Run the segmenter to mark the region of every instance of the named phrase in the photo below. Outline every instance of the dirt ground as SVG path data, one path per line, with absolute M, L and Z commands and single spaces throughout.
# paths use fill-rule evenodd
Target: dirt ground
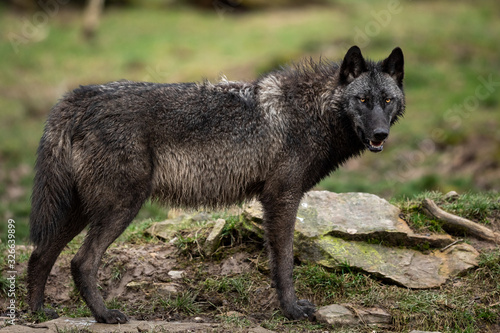
M 262 239 L 247 235 L 230 235 L 212 256 L 207 257 L 197 239 L 205 239 L 211 228 L 178 233 L 177 241 L 171 242 L 145 238 L 143 232 L 139 232 L 136 239 L 114 243 L 105 253 L 98 275 L 98 286 L 109 308 L 118 309 L 127 314 L 132 321 L 167 322 L 179 322 L 193 331 L 201 324 L 217 324 L 208 331 L 223 332 L 246 332 L 256 327 L 263 327 L 272 331 L 286 332 L 292 329 L 297 332 L 323 332 L 332 330 L 330 325 L 318 323 L 300 323 L 289 321 L 281 315 L 275 291 L 270 282 L 267 258 Z M 386 286 L 380 281 L 353 273 L 335 278 L 345 280 L 333 281 L 330 276 L 323 278 L 324 273 L 309 275 L 300 270 L 296 281 L 299 298 L 306 298 L 320 305 L 335 303 L 346 299 L 347 288 L 352 289 L 350 298 L 360 305 L 381 305 L 401 316 L 395 319 L 395 327 L 375 330 L 379 332 L 393 332 L 397 325 L 407 325 L 397 320 L 410 320 L 397 308 L 399 294 L 406 291 L 394 286 Z M 70 273 L 70 261 L 78 249 L 83 238 L 82 234 L 71 243 L 58 259 L 49 276 L 45 293 L 45 304 L 57 311 L 60 316 L 81 318 L 92 316 L 76 289 Z M 491 294 L 492 286 L 476 286 L 466 286 L 477 282 L 472 275 L 469 280 L 453 279 L 443 289 L 457 290 L 457 293 L 476 293 L 477 302 L 489 302 L 492 310 L 496 309 L 497 296 Z M 27 325 L 41 320 L 29 313 L 25 300 L 26 288 L 24 284 L 27 260 L 18 260 L 16 268 L 18 275 L 17 283 L 19 302 L 18 324 Z M 496 245 L 468 238 L 469 243 L 482 252 L 496 249 Z M 500 212 L 495 212 L 489 217 L 491 229 L 500 231 Z M 26 258 L 32 249 L 28 246 L 18 246 L 16 250 L 19 258 Z M 0 297 L 0 317 L 6 308 L 8 299 Z M 355 332 L 373 332 L 372 328 L 365 327 Z M 495 323 L 484 332 L 495 332 Z M 489 270 L 485 268 L 478 268 L 477 275 Z M 445 307 L 443 311 L 455 311 L 453 307 Z
M 240 321 L 246 326 L 255 326 L 263 320 L 269 319 L 279 312 L 279 305 L 274 291 L 267 276 L 267 257 L 261 245 L 233 247 L 223 258 L 206 260 L 200 256 L 194 256 L 190 253 L 180 253 L 178 245 L 158 241 L 153 243 L 139 244 L 123 244 L 111 247 L 105 254 L 98 275 L 98 285 L 108 307 L 119 309 L 128 315 L 131 320 L 152 321 L 169 321 L 193 322 L 193 324 L 221 322 L 221 316 L 229 320 Z M 61 254 L 53 268 L 48 279 L 45 292 L 45 304 L 65 316 L 92 317 L 77 291 L 71 276 L 70 263 L 75 251 L 66 251 Z M 27 324 L 31 320 L 25 304 L 18 324 Z M 19 290 L 25 296 L 24 273 L 19 278 Z M 17 264 L 17 272 L 26 272 L 27 262 Z M 6 309 L 8 300 L 1 299 L 0 308 Z M 18 251 L 30 251 L 30 247 L 23 247 Z

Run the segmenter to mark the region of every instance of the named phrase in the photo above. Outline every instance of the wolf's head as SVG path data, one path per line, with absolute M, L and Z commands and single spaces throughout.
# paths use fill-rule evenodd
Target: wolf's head
M 394 49 L 386 59 L 377 63 L 365 61 L 358 46 L 353 46 L 347 52 L 339 70 L 339 84 L 344 87 L 344 106 L 348 115 L 352 121 L 355 131 L 362 142 L 371 152 L 379 152 L 383 150 L 383 145 L 389 134 L 390 127 L 403 113 L 405 106 L 405 99 L 403 90 L 404 60 L 402 51 L 399 47 Z

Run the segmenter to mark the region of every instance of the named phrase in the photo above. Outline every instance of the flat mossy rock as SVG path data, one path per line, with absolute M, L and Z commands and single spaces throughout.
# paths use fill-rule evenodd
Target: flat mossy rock
M 440 286 L 450 277 L 477 265 L 478 252 L 471 246 L 466 244 L 453 245 L 443 252 L 437 249 L 450 245 L 454 240 L 448 235 L 420 235 L 413 233 L 404 220 L 399 218 L 400 210 L 383 199 L 371 194 L 361 193 L 344 193 L 340 194 L 324 191 L 307 192 L 300 204 L 297 215 L 294 244 L 297 257 L 304 262 L 315 262 L 328 267 L 336 267 L 346 264 L 354 268 L 371 274 L 387 281 L 410 288 L 434 288 Z M 251 202 L 244 212 L 245 218 L 255 224 L 262 221 L 262 208 L 258 202 Z
M 315 262 L 327 267 L 335 268 L 341 265 L 346 265 L 371 274 L 387 282 L 414 289 L 436 288 L 445 283 L 447 279 L 477 265 L 477 251 L 469 245 L 461 244 L 453 246 L 443 252 L 436 250 L 425 253 L 412 249 L 396 247 L 391 247 L 363 242 L 349 241 L 330 236 L 325 236 L 314 240 L 312 244 L 308 241 L 298 242 L 297 251 L 300 261 Z M 307 249 L 312 246 L 317 247 L 313 257 Z
M 187 230 L 199 228 L 201 226 L 205 225 L 210 222 L 211 218 L 207 212 L 192 212 L 184 214 L 180 214 L 176 217 L 152 224 L 145 232 L 145 233 L 159 238 L 168 241 L 172 240 L 176 234 L 180 230 Z
M 313 191 L 305 194 L 298 211 L 296 229 L 308 237 L 313 237 L 335 232 L 344 233 L 352 235 L 359 234 L 368 234 L 378 232 L 401 232 L 406 233 L 411 230 L 403 223 L 401 223 L 399 218 L 400 210 L 386 201 L 372 194 L 362 193 L 343 193 L 339 194 L 325 191 Z

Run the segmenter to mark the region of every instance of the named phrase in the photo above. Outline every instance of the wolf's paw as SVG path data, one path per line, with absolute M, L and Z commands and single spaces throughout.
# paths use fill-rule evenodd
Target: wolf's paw
M 314 318 L 314 314 L 316 310 L 315 305 L 307 300 L 303 299 L 304 300 L 299 300 L 290 306 L 288 306 L 283 310 L 286 317 L 293 320 L 307 319 L 311 320 Z
M 96 321 L 100 323 L 112 324 L 116 324 L 120 323 L 121 324 L 125 323 L 129 321 L 129 318 L 124 314 L 117 310 L 107 310 L 106 312 L 98 316 L 95 316 Z

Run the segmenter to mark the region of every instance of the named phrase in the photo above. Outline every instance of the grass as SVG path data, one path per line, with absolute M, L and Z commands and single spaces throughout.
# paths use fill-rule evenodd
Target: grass
M 91 311 L 90 310 L 85 303 L 82 298 L 78 298 L 78 303 L 77 301 L 76 306 L 72 306 L 62 310 L 65 317 L 66 316 L 73 318 L 80 318 L 91 317 L 92 315 Z
M 178 234 L 176 241 L 174 243 L 182 254 L 191 254 L 197 256 L 202 256 L 203 254 L 201 250 L 200 244 L 202 244 L 202 237 L 196 233 L 191 236 L 183 236 L 182 234 Z
M 202 285 L 203 289 L 208 292 L 212 292 L 229 295 L 233 295 L 235 302 L 239 304 L 245 304 L 249 302 L 250 295 L 252 288 L 253 282 L 251 276 L 248 274 L 244 274 L 234 277 L 229 277 L 225 276 L 212 278 L 208 277 Z
M 446 332 L 492 332 L 500 317 L 500 249 L 481 252 L 478 267 L 450 280 L 438 289 L 426 290 L 413 290 L 385 284 L 375 278 L 354 270 L 347 263 L 334 270 L 311 264 L 296 264 L 294 270 L 295 285 L 299 298 L 309 299 L 319 306 L 336 303 L 367 307 L 381 307 L 391 314 L 394 320 L 390 329 L 377 329 L 377 332 L 406 332 L 413 329 Z M 190 259 L 186 268 L 189 272 L 181 282 L 182 288 L 179 293 L 164 297 L 152 294 L 149 299 L 122 301 L 114 298 L 106 303 L 108 307 L 122 310 L 138 319 L 145 319 L 169 317 L 188 320 L 196 315 L 221 323 L 228 330 L 246 329 L 258 323 L 262 327 L 280 332 L 293 330 L 297 332 L 319 332 L 333 329 L 323 323 L 291 322 L 284 318 L 273 303 L 274 291 L 269 285 L 268 273 L 259 262 L 262 250 L 252 246 L 246 246 L 244 242 L 234 242 L 222 247 L 217 256 L 207 258 L 178 253 L 182 258 Z M 478 218 L 483 215 L 487 220 L 498 211 L 496 198 L 486 193 L 479 194 L 469 193 L 452 200 L 445 201 L 443 194 L 435 192 L 427 192 L 410 199 L 399 201 L 400 206 L 408 217 L 417 214 L 407 207 L 413 207 L 424 198 L 431 198 L 452 212 Z M 248 253 L 252 268 L 251 272 L 226 276 L 212 275 L 206 267 L 210 265 L 220 266 L 220 260 L 232 255 L 235 251 Z M 57 309 L 59 315 L 73 317 L 87 317 L 92 315 L 76 291 L 72 297 L 73 305 Z M 125 264 L 121 262 L 112 262 L 111 279 L 118 283 L 123 276 Z M 22 309 L 27 307 L 23 300 L 26 294 L 24 283 L 26 277 L 22 275 L 18 278 L 20 305 Z M 140 241 L 135 237 L 127 237 L 120 243 L 128 246 L 143 245 L 148 240 Z M 44 321 L 43 313 L 25 317 L 31 321 Z M 64 255 L 71 255 L 75 250 L 76 244 L 68 247 Z M 357 332 L 372 332 L 374 328 L 358 327 Z M 334 332 L 349 332 L 349 329 L 335 328 Z M 133 244 L 127 244 L 130 239 L 134 240 Z M 1 288 L 0 295 L 5 295 Z
M 468 192 L 458 196 L 446 199 L 444 194 L 436 191 L 428 191 L 415 195 L 410 198 L 406 197 L 392 200 L 392 203 L 400 207 L 405 220 L 418 232 L 430 231 L 431 232 L 442 233 L 441 223 L 434 219 L 429 218 L 423 213 L 421 205 L 424 199 L 428 198 L 436 202 L 437 205 L 446 211 L 482 224 L 490 224 L 490 219 L 499 219 L 500 203 L 500 198 L 497 192 Z
M 327 271 L 320 267 L 310 266 L 296 268 L 299 272 L 303 270 L 316 273 L 311 276 L 303 276 L 307 282 L 314 285 L 313 281 L 319 279 L 319 289 L 323 288 L 325 281 L 335 281 L 336 297 L 335 303 L 345 303 L 360 304 L 368 307 L 373 306 L 381 306 L 389 311 L 393 315 L 394 321 L 394 332 L 408 331 L 416 327 L 420 330 L 451 332 L 481 332 L 482 325 L 495 323 L 499 317 L 498 308 L 489 306 L 499 301 L 500 293 L 497 281 L 500 267 L 499 263 L 500 255 L 498 251 L 482 255 L 478 269 L 447 284 L 438 290 L 413 290 L 383 285 L 369 277 L 353 272 L 346 272 L 342 273 Z M 325 292 L 318 291 L 316 295 L 325 295 Z M 342 284 L 342 288 L 337 287 Z
M 201 312 L 201 306 L 196 302 L 197 294 L 190 291 L 186 291 L 174 296 L 172 296 L 166 299 L 162 299 L 162 298 L 158 300 L 159 304 L 167 314 L 174 313 L 181 313 L 187 316 L 195 315 Z
M 500 210 L 500 203 L 498 194 L 493 192 L 481 193 L 472 193 L 468 192 L 460 196 L 458 200 L 454 200 L 447 204 L 443 205 L 444 208 L 452 211 L 457 215 L 470 219 L 477 220 L 484 224 L 488 224 L 489 222 L 487 218 L 494 212 Z
M 390 13 L 387 1 L 336 1 L 330 6 L 316 6 L 294 9 L 249 12 L 243 15 L 218 15 L 216 11 L 197 11 L 188 7 L 176 6 L 163 9 L 153 6 L 111 7 L 107 9 L 95 43 L 84 43 L 81 36 L 79 13 L 66 6 L 37 30 L 40 38 L 29 38 L 15 49 L 12 43 L 12 34 L 22 34 L 33 15 L 29 13 L 23 18 L 0 4 L 0 28 L 5 32 L 0 38 L 0 55 L 3 60 L 0 66 L 0 139 L 0 219 L 14 218 L 20 224 L 16 237 L 22 242 L 27 238 L 27 221 L 30 210 L 29 202 L 36 148 L 43 129 L 43 122 L 50 108 L 64 92 L 82 84 L 103 82 L 120 79 L 172 82 L 208 79 L 216 81 L 221 72 L 233 80 L 251 79 L 284 63 L 308 56 L 341 59 L 348 46 L 358 43 L 370 58 L 378 59 L 386 56 L 392 47 L 399 45 L 405 51 L 407 107 L 406 117 L 393 129 L 383 155 L 366 154 L 360 159 L 349 163 L 321 183 L 318 187 L 338 192 L 360 191 L 398 198 L 429 190 L 466 192 L 500 188 L 499 177 L 487 166 L 500 162 L 500 150 L 489 143 L 495 140 L 500 117 L 496 110 L 500 104 L 496 86 L 486 87 L 484 81 L 497 82 L 500 65 L 497 58 L 497 36 L 492 32 L 500 30 L 500 24 L 492 14 L 500 4 L 492 0 L 486 0 L 478 5 L 460 1 L 452 6 L 445 2 L 417 2 L 401 3 L 397 10 Z M 464 162 L 451 172 L 437 166 L 451 164 L 454 148 L 461 147 L 474 151 L 471 141 L 479 148 L 487 146 L 489 150 L 472 157 L 479 168 L 471 173 Z M 165 210 L 149 202 L 140 214 L 139 220 L 167 215 Z M 5 226 L 2 222 L 0 232 L 4 236 Z
M 423 329 L 432 330 L 444 330 L 454 332 L 481 332 L 481 325 L 495 323 L 499 317 L 498 309 L 490 306 L 499 300 L 498 284 L 493 279 L 498 278 L 499 253 L 497 251 L 487 255 L 482 255 L 478 270 L 467 275 L 454 283 L 450 283 L 440 290 L 413 291 L 399 289 L 392 297 L 399 299 L 394 303 L 397 309 L 396 326 L 406 326 L 411 322 L 420 322 Z
M 229 314 L 231 315 L 221 315 L 219 316 L 219 320 L 223 323 L 231 327 L 239 328 L 240 329 L 245 328 L 249 328 L 252 326 L 252 322 L 243 316 L 234 314 Z

